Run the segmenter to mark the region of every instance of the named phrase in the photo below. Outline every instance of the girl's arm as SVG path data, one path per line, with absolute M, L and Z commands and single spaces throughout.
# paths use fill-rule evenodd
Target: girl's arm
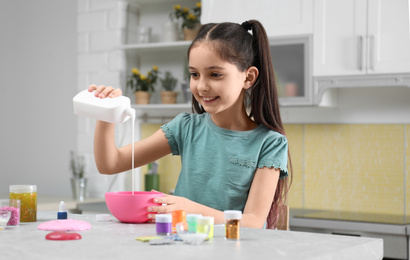
M 103 174 L 113 174 L 125 171 L 130 170 L 132 165 L 132 145 L 130 144 L 117 149 L 114 139 L 114 125 L 107 122 L 97 121 L 94 139 L 94 151 L 95 159 L 99 172 Z M 165 156 L 171 152 L 170 147 L 164 133 L 160 130 L 159 130 L 149 137 L 134 143 L 134 166 L 137 167 L 147 164 Z
M 113 124 L 101 121 L 97 121 L 95 129 L 94 142 L 94 154 L 97 167 L 100 173 L 105 174 L 113 174 L 125 171 L 131 169 L 132 163 L 132 144 L 119 148 L 116 147 L 114 134 L 115 130 L 115 124 Z M 160 130 L 159 130 L 151 136 L 135 143 L 134 152 L 134 166 L 137 167 L 141 166 L 156 160 L 172 152 L 164 133 Z M 91 85 L 89 91 L 95 91 L 97 96 L 100 98 L 114 98 L 122 94 L 121 90 L 110 87 Z
M 244 210 L 241 222 L 241 226 L 256 228 L 263 228 L 267 218 L 274 197 L 278 182 L 280 173 L 279 169 L 265 167 L 263 168 L 259 168 L 257 169 L 251 186 L 246 204 Z
M 264 167 L 257 169 L 251 186 L 249 194 L 242 217 L 241 226 L 255 228 L 262 228 L 264 225 L 270 209 L 275 193 L 280 171 L 277 169 Z M 213 216 L 216 224 L 224 223 L 224 217 L 223 212 L 200 204 L 179 196 L 164 195 L 166 196 L 154 199 L 154 202 L 159 203 L 168 204 L 165 206 L 155 206 L 147 208 L 148 212 L 170 213 L 174 210 L 182 209 L 186 211 L 187 214 L 201 214 L 205 216 Z M 152 219 L 155 219 L 155 214 L 147 216 Z

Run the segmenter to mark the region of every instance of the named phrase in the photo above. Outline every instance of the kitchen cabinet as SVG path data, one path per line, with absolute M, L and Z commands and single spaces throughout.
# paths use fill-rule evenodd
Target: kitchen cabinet
M 372 75 L 377 74 L 410 73 L 410 43 L 409 0 L 351 0 L 337 1 L 315 0 L 314 5 L 315 16 L 314 21 L 314 67 L 313 72 L 314 76 Z
M 313 31 L 313 0 L 255 0 L 251 1 L 245 0 L 202 0 L 202 23 L 217 22 L 232 22 L 241 23 L 247 20 L 256 19 L 260 21 L 264 26 L 267 32 L 268 36 L 273 37 L 291 36 L 305 34 L 311 34 Z

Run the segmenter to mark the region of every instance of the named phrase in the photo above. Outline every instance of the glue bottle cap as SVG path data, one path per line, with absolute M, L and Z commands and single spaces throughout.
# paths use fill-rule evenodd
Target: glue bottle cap
M 57 219 L 67 219 L 67 215 L 66 208 L 64 202 L 65 201 L 61 201 L 59 207 L 59 212 L 57 214 Z

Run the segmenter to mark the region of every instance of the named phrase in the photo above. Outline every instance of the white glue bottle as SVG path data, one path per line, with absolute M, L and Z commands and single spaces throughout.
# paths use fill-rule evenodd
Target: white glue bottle
M 135 118 L 135 109 L 131 108 L 131 103 L 129 97 L 121 96 L 113 98 L 103 98 L 95 97 L 94 92 L 89 92 L 88 90 L 84 90 L 79 93 L 73 98 L 74 114 L 80 115 L 111 123 L 122 123 L 126 121 L 131 117 Z

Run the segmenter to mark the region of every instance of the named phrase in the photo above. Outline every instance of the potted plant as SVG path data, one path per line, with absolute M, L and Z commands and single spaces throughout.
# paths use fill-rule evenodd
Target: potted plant
M 179 19 L 183 20 L 181 25 L 184 35 L 184 40 L 193 40 L 196 36 L 200 28 L 201 4 L 202 3 L 198 2 L 195 7 L 192 8 L 192 12 L 189 11 L 189 8 L 185 7 L 183 8 L 179 5 L 175 5 L 173 8 L 173 12 L 170 13 L 170 17 L 172 21 L 175 17 L 175 19 Z
M 74 199 L 82 201 L 85 199 L 86 195 L 86 191 L 87 179 L 84 177 L 85 173 L 85 160 L 84 156 L 80 156 L 76 155 L 72 150 L 70 153 L 71 157 L 70 164 L 70 168 L 72 173 L 72 177 L 70 180 Z
M 175 88 L 178 80 L 171 75 L 173 74 L 169 71 L 164 72 L 166 73 L 164 78 L 160 78 L 164 91 L 161 91 L 161 102 L 164 104 L 172 104 L 176 103 L 176 98 L 178 93 L 174 91 Z
M 154 65 L 150 71 L 145 75 L 141 74 L 138 69 L 132 68 L 131 73 L 132 74 L 128 76 L 126 85 L 132 90 L 134 90 L 136 102 L 136 104 L 149 104 L 150 97 L 151 95 L 150 91 L 154 91 L 154 85 L 156 82 L 158 75 L 158 67 Z

